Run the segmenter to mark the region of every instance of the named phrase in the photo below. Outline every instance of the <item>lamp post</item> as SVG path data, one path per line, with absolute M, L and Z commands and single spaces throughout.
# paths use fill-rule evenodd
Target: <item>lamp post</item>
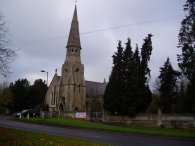
M 48 72 L 44 70 L 41 70 L 41 72 L 45 72 L 47 75 L 47 87 L 48 85 Z

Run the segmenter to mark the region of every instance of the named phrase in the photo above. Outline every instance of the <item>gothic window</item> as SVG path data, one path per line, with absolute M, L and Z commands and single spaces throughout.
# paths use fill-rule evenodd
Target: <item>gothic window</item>
M 79 91 L 80 93 L 81 84 L 79 84 Z
M 72 54 L 74 51 L 74 49 L 72 49 Z
M 76 68 L 76 72 L 79 72 L 79 68 Z
M 51 105 L 53 105 L 53 100 L 54 96 L 52 91 L 52 94 Z
M 98 101 L 96 104 L 96 111 L 100 112 L 100 103 Z
M 55 105 L 56 95 L 56 85 L 54 88 L 54 100 L 53 104 Z
M 55 102 L 56 98 L 54 93 L 53 101 L 53 105 L 55 105 Z

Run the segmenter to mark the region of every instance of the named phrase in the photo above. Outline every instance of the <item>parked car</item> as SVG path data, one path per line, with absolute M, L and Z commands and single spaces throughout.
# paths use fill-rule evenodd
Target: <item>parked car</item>
M 38 110 L 34 109 L 27 109 L 25 110 L 24 110 L 20 112 L 15 114 L 16 119 L 17 118 L 20 118 L 20 114 L 21 116 L 22 117 L 27 117 L 29 115 L 30 118 L 35 117 L 39 117 L 40 116 L 40 112 Z

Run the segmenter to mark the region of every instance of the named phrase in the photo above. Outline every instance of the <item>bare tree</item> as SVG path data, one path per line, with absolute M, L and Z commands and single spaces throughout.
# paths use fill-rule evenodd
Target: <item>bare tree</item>
M 10 73 L 8 64 L 11 62 L 12 62 L 16 55 L 16 52 L 13 50 L 10 39 L 8 37 L 8 29 L 7 24 L 4 20 L 3 18 L 4 18 L 3 14 L 0 10 L 0 75 L 4 76 L 5 78 L 9 72 Z
M 6 81 L 2 81 L 4 82 L 0 83 L 0 94 L 3 90 L 3 89 L 7 88 L 9 85 L 10 84 Z
M 153 85 L 153 93 L 157 95 L 160 95 L 159 91 L 161 83 L 160 82 L 159 78 L 157 77 L 155 80 L 154 84 Z

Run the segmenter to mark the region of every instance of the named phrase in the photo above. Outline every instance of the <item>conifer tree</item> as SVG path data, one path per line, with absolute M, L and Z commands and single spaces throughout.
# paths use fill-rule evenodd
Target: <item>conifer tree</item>
M 125 89 L 124 93 L 125 93 L 123 101 L 122 110 L 122 112 L 124 115 L 133 116 L 137 114 L 137 108 L 136 97 L 136 93 L 135 95 L 137 88 L 136 79 L 134 78 L 135 74 L 135 68 L 136 68 L 134 60 L 134 54 L 132 50 L 131 44 L 131 40 L 128 38 L 126 45 L 126 47 L 124 51 L 123 60 L 124 80 L 125 78 Z M 138 56 L 139 57 L 139 53 Z M 139 60 L 139 58 L 137 59 Z
M 144 40 L 144 42 L 141 49 L 140 64 L 138 68 L 139 68 L 138 79 L 137 77 L 138 83 L 138 95 L 139 93 L 138 100 L 138 112 L 145 112 L 150 103 L 152 99 L 152 94 L 150 90 L 148 85 L 148 81 L 150 77 L 150 70 L 148 66 L 148 62 L 150 61 L 150 57 L 152 52 L 153 47 L 152 46 L 152 42 L 151 37 L 152 39 L 152 34 L 148 34 L 148 35 Z
M 192 82 L 188 85 L 186 95 L 187 93 L 187 98 L 186 96 L 187 100 L 186 98 L 187 101 L 185 106 L 187 107 L 187 112 L 190 113 L 195 113 L 195 72 L 192 76 L 191 81 Z
M 121 115 L 135 116 L 137 114 L 141 112 L 145 112 L 151 101 L 152 97 L 147 81 L 150 72 L 148 64 L 152 50 L 152 43 L 151 39 L 152 35 L 150 34 L 144 39 L 144 43 L 141 49 L 141 53 L 139 53 L 139 49 L 137 44 L 136 47 L 135 52 L 132 52 L 131 41 L 128 37 L 125 50 L 122 46 L 120 41 L 118 44 L 117 51 L 113 56 L 113 68 L 110 76 L 109 81 L 104 94 L 104 108 L 108 111 L 112 113 L 117 113 Z
M 122 41 L 119 41 L 117 49 L 117 52 L 112 56 L 113 58 L 113 66 L 110 77 L 109 76 L 109 81 L 104 94 L 104 107 L 105 109 L 113 114 L 120 114 L 122 109 L 121 110 L 122 105 L 121 104 L 124 97 L 124 81 L 123 64 L 123 48 L 121 42 Z
M 185 112 L 189 111 L 189 106 L 184 106 L 188 104 L 188 102 L 186 96 L 186 88 L 183 81 L 181 81 L 181 83 L 179 85 L 179 90 L 177 100 L 177 105 L 176 103 L 177 109 L 177 113 L 187 113 Z
M 10 88 L 12 94 L 14 110 L 19 111 L 23 109 L 28 108 L 27 99 L 28 101 L 28 95 L 30 87 L 30 84 L 28 80 L 26 79 L 20 79 L 16 81 L 14 82 L 16 83 L 11 83 L 9 88 Z
M 173 69 L 171 64 L 169 60 L 169 58 L 168 57 L 166 61 L 163 66 L 163 67 L 160 68 L 160 73 L 159 77 L 160 81 L 160 90 L 159 88 L 160 93 L 160 97 L 162 112 L 165 113 L 171 113 L 171 109 L 174 97 L 175 99 L 176 97 L 176 93 L 175 93 L 177 77 L 179 76 L 179 73 Z
M 133 75 L 134 77 L 133 78 L 137 80 L 139 80 L 139 76 L 140 64 L 141 60 L 138 46 L 136 43 L 136 48 L 134 53 L 133 56 L 133 62 L 134 66 L 133 71 Z
M 186 76 L 189 81 L 189 84 L 187 88 L 186 96 L 184 102 L 185 112 L 186 112 L 190 113 L 195 112 L 195 107 L 194 109 L 195 103 L 195 98 L 194 94 L 195 84 L 194 80 L 195 78 L 195 0 L 186 0 L 186 4 L 184 6 L 184 11 L 186 12 L 186 16 L 185 17 L 181 23 L 181 26 L 180 31 L 178 36 L 179 42 L 179 43 L 178 47 L 181 48 L 182 53 L 179 55 L 178 56 L 178 64 L 181 69 L 183 74 Z
M 126 47 L 123 53 L 123 67 L 124 77 L 125 83 L 128 83 L 128 79 L 131 80 L 130 77 L 131 79 L 133 72 L 132 74 L 133 64 L 133 54 L 131 44 L 131 40 L 128 38 L 127 40 Z
M 131 61 L 125 63 L 127 64 L 125 66 L 129 69 L 125 69 L 129 72 L 126 75 L 126 88 L 125 92 L 126 104 L 126 111 L 127 111 L 126 115 L 131 116 L 131 117 L 134 116 L 139 113 L 138 106 L 139 106 L 140 92 L 141 94 L 139 87 L 139 77 L 140 61 L 140 57 L 138 45 L 136 45 L 136 47 L 135 52 L 132 52 L 129 60 Z M 129 46 L 128 44 L 129 40 L 127 43 L 126 51 L 128 47 Z M 124 54 L 124 60 L 126 59 Z
M 148 66 L 148 62 L 150 61 L 150 57 L 152 52 L 153 47 L 152 49 L 152 44 L 151 37 L 152 39 L 152 34 L 148 34 L 148 38 L 147 36 L 144 40 L 144 44 L 142 45 L 141 52 L 141 60 L 140 73 L 140 77 L 142 77 L 141 80 L 141 82 L 145 84 L 146 82 L 147 84 L 147 80 L 148 78 L 146 77 L 150 77 L 150 70 Z
M 181 22 L 181 26 L 180 31 L 178 36 L 179 42 L 179 43 L 178 47 L 181 48 L 182 52 L 182 54 L 178 55 L 179 66 L 184 74 L 189 79 L 190 83 L 191 81 L 194 77 L 193 77 L 195 70 L 195 0 L 187 0 L 185 5 L 184 6 L 184 11 L 187 12 L 185 19 Z
M 36 106 L 41 104 L 44 103 L 44 100 L 47 89 L 47 85 L 42 79 L 38 79 L 36 80 L 35 80 L 34 84 L 30 87 L 28 95 L 28 104 L 29 108 L 35 108 Z

